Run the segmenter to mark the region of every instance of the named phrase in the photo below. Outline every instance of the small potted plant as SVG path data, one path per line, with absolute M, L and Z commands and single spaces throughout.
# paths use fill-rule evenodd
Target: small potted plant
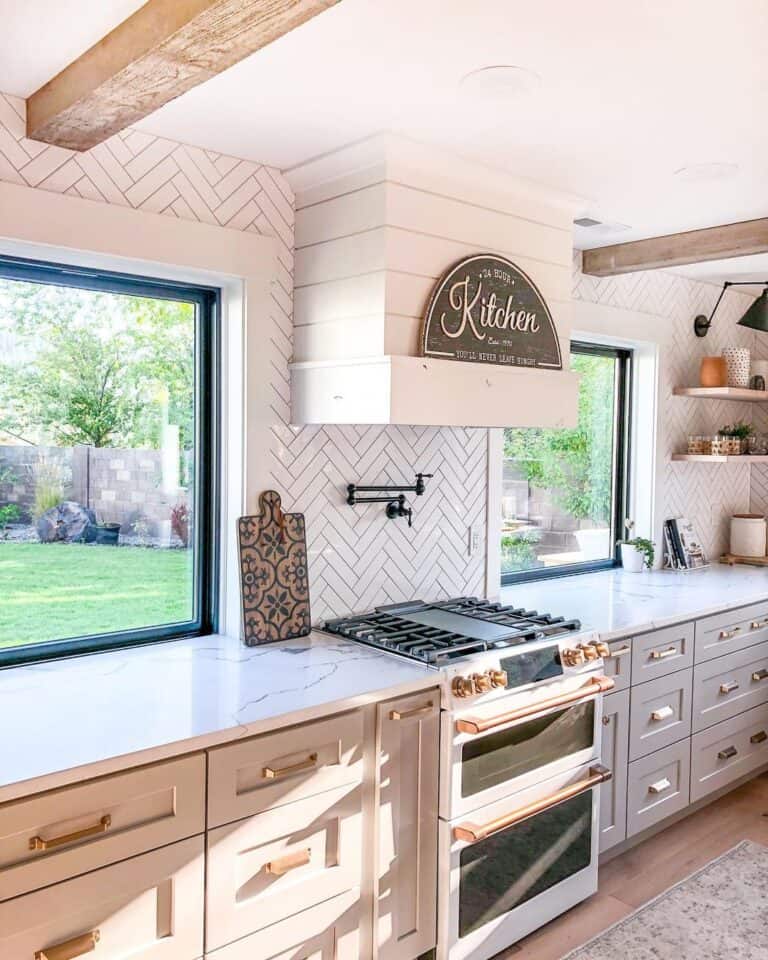
M 718 431 L 719 436 L 726 439 L 725 452 L 729 455 L 740 455 L 747 452 L 748 444 L 748 439 L 752 432 L 752 426 L 742 421 L 738 421 L 731 425 L 726 425 Z
M 625 525 L 629 539 L 619 541 L 622 564 L 623 568 L 629 572 L 642 572 L 643 568 L 652 569 L 655 556 L 655 545 L 653 541 L 640 537 L 630 537 L 635 526 L 634 521 L 627 519 Z

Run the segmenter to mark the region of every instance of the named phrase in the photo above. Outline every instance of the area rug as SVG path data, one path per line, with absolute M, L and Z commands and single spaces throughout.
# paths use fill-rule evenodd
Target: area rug
M 667 890 L 593 939 L 566 955 L 562 960 L 766 960 L 768 956 L 768 848 L 749 841 L 744 841 L 695 873 Z

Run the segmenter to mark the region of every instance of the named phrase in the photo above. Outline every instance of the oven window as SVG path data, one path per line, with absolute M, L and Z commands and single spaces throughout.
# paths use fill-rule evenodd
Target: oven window
M 498 732 L 479 737 L 466 743 L 462 748 L 462 797 L 472 796 L 527 772 L 592 747 L 594 742 L 594 699 L 584 703 L 557 711 Z
M 464 849 L 460 855 L 459 936 L 464 937 L 501 915 L 528 901 L 590 865 L 592 834 L 592 789 Z

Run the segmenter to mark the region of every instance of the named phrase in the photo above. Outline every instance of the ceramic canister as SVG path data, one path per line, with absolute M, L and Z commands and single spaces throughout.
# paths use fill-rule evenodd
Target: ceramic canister
M 737 556 L 748 557 L 762 557 L 766 555 L 766 522 L 763 515 L 749 514 L 732 515 L 730 529 L 730 553 Z
M 727 382 L 727 367 L 725 359 L 720 356 L 706 356 L 702 358 L 700 366 L 700 385 L 703 387 L 719 387 L 726 386 Z
M 727 385 L 733 387 L 748 387 L 750 374 L 750 351 L 748 348 L 734 347 L 728 347 L 723 350 L 723 358 L 725 359 L 727 370 Z

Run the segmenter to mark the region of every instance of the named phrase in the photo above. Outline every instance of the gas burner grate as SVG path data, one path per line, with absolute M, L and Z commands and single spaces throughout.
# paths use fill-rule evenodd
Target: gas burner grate
M 420 601 L 380 608 L 372 613 L 326 621 L 325 628 L 329 632 L 432 665 L 438 666 L 492 649 L 500 649 L 544 638 L 581 630 L 580 622 L 472 597 L 462 597 L 429 604 Z M 408 614 L 416 614 L 429 610 L 437 610 L 470 617 L 508 629 L 509 633 L 499 639 L 489 640 L 475 639 L 464 634 L 416 622 L 408 618 Z

